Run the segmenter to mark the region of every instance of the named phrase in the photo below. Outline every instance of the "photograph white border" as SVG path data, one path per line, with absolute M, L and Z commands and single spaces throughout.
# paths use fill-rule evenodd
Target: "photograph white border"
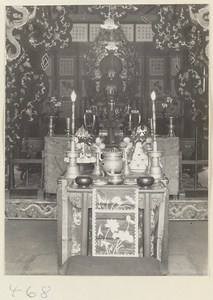
M 17 299 L 23 299 L 20 295 L 16 298 L 12 297 L 9 288 L 11 284 L 23 289 L 30 285 L 39 290 L 42 285 L 52 286 L 52 291 L 51 296 L 46 299 L 56 300 L 60 299 L 65 300 L 70 299 L 79 300 L 102 299 L 113 299 L 124 300 L 128 299 L 143 300 L 181 300 L 198 300 L 202 299 L 209 300 L 213 299 L 213 291 L 212 284 L 213 280 L 212 273 L 208 276 L 194 276 L 152 277 L 100 277 L 74 276 L 70 277 L 52 276 L 4 276 L 4 221 L 4 203 L 2 203 L 1 216 L 1 237 L 2 239 L 0 255 L 1 260 L 0 277 L 1 288 L 0 291 L 0 298 L 4 300 Z M 4 74 L 5 58 L 4 48 L 5 42 L 5 30 L 4 25 L 2 23 L 0 39 L 2 48 L 1 55 L 1 80 L 0 84 L 2 93 L 4 96 L 5 88 Z M 16 4 L 28 5 L 32 3 L 26 0 L 22 1 L 6 1 L 2 0 L 0 4 L 0 19 L 3 23 L 5 19 L 4 12 L 5 5 L 18 5 Z M 209 249 L 209 266 L 211 271 L 213 270 L 212 257 L 212 221 L 210 218 Z M 32 1 L 37 5 L 57 5 L 60 3 L 55 0 L 43 2 L 45 1 Z M 4 101 L 0 101 L 1 108 L 0 111 L 0 117 L 3 130 L 4 128 Z M 203 0 L 194 0 L 193 3 L 198 4 L 210 4 L 211 18 L 213 10 L 212 2 Z M 2 167 L 2 173 L 4 168 L 4 147 L 2 145 L 0 151 Z M 213 139 L 209 139 L 210 158 L 211 162 L 213 145 Z M 0 183 L 2 198 L 4 200 L 4 180 L 1 180 Z M 212 53 L 212 33 L 213 27 L 211 22 L 211 31 L 210 48 L 209 53 Z M 187 0 L 181 1 L 174 1 L 175 4 L 188 4 Z M 209 216 L 213 216 L 212 203 L 209 207 Z M 212 187 L 212 168 L 210 165 L 210 183 Z M 210 135 L 212 138 L 212 121 L 210 118 Z M 70 1 L 65 0 L 62 5 L 70 5 Z M 4 129 L 1 138 L 2 144 L 4 143 Z M 210 188 L 209 194 L 209 198 L 212 198 L 212 188 Z M 212 110 L 212 96 L 210 102 L 209 110 Z M 81 5 L 78 1 L 74 0 L 72 4 Z M 211 84 L 210 89 L 210 94 L 213 95 L 213 88 Z M 171 1 L 166 0 L 163 4 L 171 4 Z M 147 4 L 142 1 L 134 1 L 140 4 Z M 158 1 L 150 1 L 148 4 L 154 4 Z M 92 4 L 100 4 L 96 1 L 91 1 Z M 108 0 L 108 3 L 114 4 L 114 1 Z M 117 0 L 117 3 L 123 3 L 123 1 Z M 209 77 L 212 77 L 212 70 Z M 4 179 L 4 173 L 1 178 Z M 211 68 L 212 69 L 212 64 L 210 63 Z M 82 5 L 86 4 L 82 2 Z M 38 297 L 33 299 L 39 299 Z

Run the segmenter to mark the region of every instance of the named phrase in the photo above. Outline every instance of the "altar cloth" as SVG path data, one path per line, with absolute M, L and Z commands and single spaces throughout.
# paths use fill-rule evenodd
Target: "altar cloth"
M 165 271 L 168 270 L 168 188 L 164 187 L 158 190 L 154 190 L 150 189 L 142 190 L 136 186 L 127 186 L 123 185 L 117 186 L 111 185 L 107 185 L 99 187 L 93 186 L 89 188 L 82 189 L 77 187 L 73 188 L 65 178 L 61 178 L 59 182 L 59 188 L 57 196 L 58 214 L 57 225 L 58 263 L 60 267 L 70 258 L 70 263 L 79 259 L 69 257 L 82 256 L 88 257 L 91 265 L 95 258 L 99 258 L 104 260 L 103 265 L 107 258 L 128 260 L 133 258 L 144 259 L 151 257 L 160 262 Z M 93 227 L 93 219 L 94 209 L 98 215 L 98 222 L 104 221 L 100 229 L 99 222 L 95 232 L 105 242 L 107 247 L 97 248 L 93 249 L 94 243 L 92 239 Z M 99 193 L 101 190 L 101 198 L 94 201 L 93 194 L 98 189 Z M 104 189 L 108 189 L 111 199 L 111 203 L 104 193 Z M 103 218 L 103 209 L 108 206 L 109 211 L 104 213 L 105 219 Z M 100 253 L 103 251 L 112 246 L 108 253 Z M 135 196 L 138 191 L 138 208 Z M 125 210 L 117 210 L 126 204 Z M 114 240 L 112 245 L 106 244 Z M 120 223 L 120 214 L 123 218 Z M 116 256 L 111 256 L 113 254 L 117 251 Z M 125 189 L 131 191 L 127 194 Z M 117 189 L 115 195 L 113 189 Z M 121 252 L 127 248 L 127 252 Z M 119 248 L 120 244 L 125 247 Z M 98 205 L 94 208 L 94 203 Z M 114 252 L 116 244 L 118 246 Z M 137 210 L 137 216 L 134 214 Z M 136 240 L 137 234 L 139 239 Z M 105 241 L 106 232 L 107 237 Z M 123 250 L 120 252 L 116 250 Z M 115 219 L 119 216 L 118 220 Z

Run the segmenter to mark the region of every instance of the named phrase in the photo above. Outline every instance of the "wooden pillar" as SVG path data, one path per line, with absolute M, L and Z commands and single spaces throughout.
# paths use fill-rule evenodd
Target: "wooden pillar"
M 147 193 L 145 195 L 145 200 L 144 217 L 144 257 L 150 257 L 151 255 L 151 223 L 150 206 L 150 195 L 151 194 Z
M 82 241 L 81 250 L 81 254 L 85 256 L 87 255 L 87 248 L 88 230 L 88 193 L 83 193 L 82 200 L 82 206 L 81 204 L 82 210 L 81 212 L 82 214 L 81 224 L 82 228 Z

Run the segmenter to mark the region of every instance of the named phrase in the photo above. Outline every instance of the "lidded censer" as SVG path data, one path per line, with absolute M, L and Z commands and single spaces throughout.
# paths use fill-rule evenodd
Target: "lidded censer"
M 103 155 L 102 163 L 102 167 L 104 171 L 106 174 L 111 173 L 118 174 L 122 172 L 124 166 L 123 155 L 122 151 L 120 151 L 115 147 L 111 148 L 107 151 L 104 151 L 102 155 Z

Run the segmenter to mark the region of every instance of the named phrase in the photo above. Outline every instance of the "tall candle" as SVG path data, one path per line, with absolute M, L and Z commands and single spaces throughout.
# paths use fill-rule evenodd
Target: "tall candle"
M 150 129 L 152 136 L 153 134 L 153 119 L 151 118 L 149 119 L 150 125 Z
M 156 94 L 154 90 L 151 94 L 152 106 L 152 113 L 153 129 L 153 133 L 155 136 L 156 132 L 156 117 L 155 108 L 155 104 Z
M 75 133 L 75 108 L 76 94 L 74 90 L 73 90 L 71 94 L 72 110 L 72 117 L 71 130 L 71 134 L 74 135 Z
M 153 129 L 153 140 L 154 138 L 153 145 L 153 151 L 157 151 L 156 133 L 156 117 L 155 106 L 156 94 L 154 90 L 151 94 L 152 106 L 152 113 Z

